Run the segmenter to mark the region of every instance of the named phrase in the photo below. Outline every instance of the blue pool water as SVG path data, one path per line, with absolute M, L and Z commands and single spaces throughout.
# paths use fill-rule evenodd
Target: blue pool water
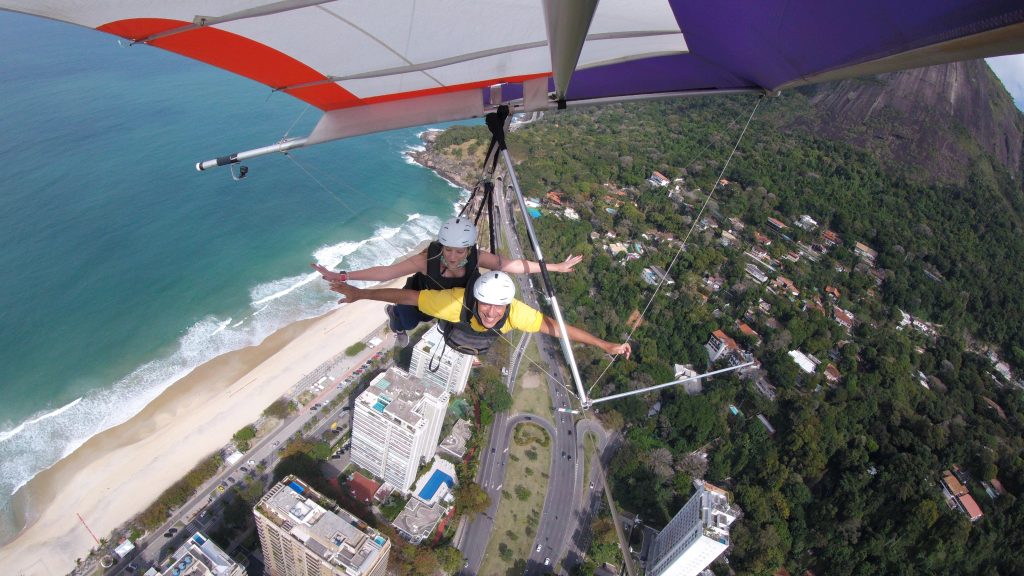
M 428 501 L 433 497 L 442 483 L 446 483 L 450 489 L 453 485 L 454 481 L 451 476 L 439 470 L 435 470 L 433 474 L 419 494 L 418 496 L 421 500 Z

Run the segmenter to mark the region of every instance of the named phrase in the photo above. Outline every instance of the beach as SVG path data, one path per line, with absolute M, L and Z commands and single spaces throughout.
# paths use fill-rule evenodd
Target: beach
M 144 509 L 165 490 L 208 455 L 223 448 L 240 428 L 256 421 L 267 406 L 290 390 L 300 379 L 339 352 L 375 332 L 386 319 L 383 302 L 361 301 L 343 306 L 317 318 L 292 323 L 272 334 L 258 345 L 221 355 L 203 364 L 172 385 L 127 422 L 94 436 L 61 461 L 36 476 L 15 495 L 15 509 L 29 521 L 17 537 L 0 549 L 0 561 L 4 574 L 47 575 L 65 574 L 73 569 L 77 558 L 84 558 L 96 544 L 78 515 L 100 539 Z M 404 278 L 381 286 L 401 288 Z

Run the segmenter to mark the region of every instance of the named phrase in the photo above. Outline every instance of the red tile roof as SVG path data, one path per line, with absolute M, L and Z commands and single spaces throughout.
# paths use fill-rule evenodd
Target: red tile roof
M 841 377 L 841 373 L 834 365 L 829 363 L 825 370 L 825 374 L 827 379 L 833 381 L 838 381 Z
M 971 495 L 966 494 L 959 497 L 959 501 L 964 508 L 971 520 L 975 521 L 984 515 Z
M 745 335 L 754 337 L 755 338 L 759 338 L 759 334 L 750 327 L 750 326 L 743 322 L 740 322 L 738 327 L 741 333 Z
M 951 472 L 946 471 L 943 477 L 943 481 L 947 487 L 954 496 L 968 495 L 967 489 L 955 478 Z
M 357 472 L 353 474 L 352 479 L 348 481 L 348 485 L 353 495 L 359 500 L 366 502 L 370 501 L 380 487 L 380 484 L 364 476 Z
M 721 329 L 713 331 L 713 336 L 723 343 L 729 348 L 733 350 L 739 350 L 739 347 L 735 341 L 730 337 L 726 335 Z

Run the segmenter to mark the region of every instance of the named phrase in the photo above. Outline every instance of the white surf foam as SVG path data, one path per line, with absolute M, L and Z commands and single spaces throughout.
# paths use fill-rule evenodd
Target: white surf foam
M 20 424 L 11 430 L 0 432 L 0 443 L 1 443 L 22 432 L 28 427 L 48 419 L 58 416 L 77 405 L 83 399 L 80 397 L 70 403 L 62 407 L 52 411 L 44 413 L 39 416 L 31 418 Z
M 175 382 L 188 374 L 196 367 L 220 355 L 259 343 L 275 331 L 293 322 L 321 315 L 337 307 L 337 295 L 330 291 L 315 272 L 277 279 L 250 289 L 251 314 L 237 321 L 210 316 L 193 324 L 180 339 L 175 350 L 163 357 L 140 366 L 127 376 L 105 388 L 96 388 L 88 394 L 58 409 L 37 415 L 0 433 L 0 492 L 13 494 L 40 472 L 74 451 L 94 435 L 128 420 Z M 417 213 L 408 215 L 400 226 L 379 226 L 371 237 L 358 242 L 344 242 L 319 248 L 313 255 L 314 260 L 323 265 L 353 270 L 390 263 L 406 254 L 423 242 L 435 238 L 442 219 Z

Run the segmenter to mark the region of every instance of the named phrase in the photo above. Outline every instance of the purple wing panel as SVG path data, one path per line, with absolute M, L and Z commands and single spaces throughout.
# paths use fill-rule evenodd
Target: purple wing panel
M 568 92 L 569 100 L 616 97 L 671 92 L 750 89 L 772 90 L 831 72 L 838 72 L 858 66 L 918 50 L 1017 27 L 1016 50 L 1024 51 L 1024 2 L 1004 0 L 973 1 L 949 0 L 872 0 L 857 2 L 813 1 L 701 2 L 670 0 L 677 22 L 685 37 L 690 53 L 628 62 L 576 71 Z M 944 50 L 939 58 L 948 61 L 979 56 L 953 47 Z M 1008 49 L 990 43 L 989 54 L 1013 51 L 1013 41 Z

